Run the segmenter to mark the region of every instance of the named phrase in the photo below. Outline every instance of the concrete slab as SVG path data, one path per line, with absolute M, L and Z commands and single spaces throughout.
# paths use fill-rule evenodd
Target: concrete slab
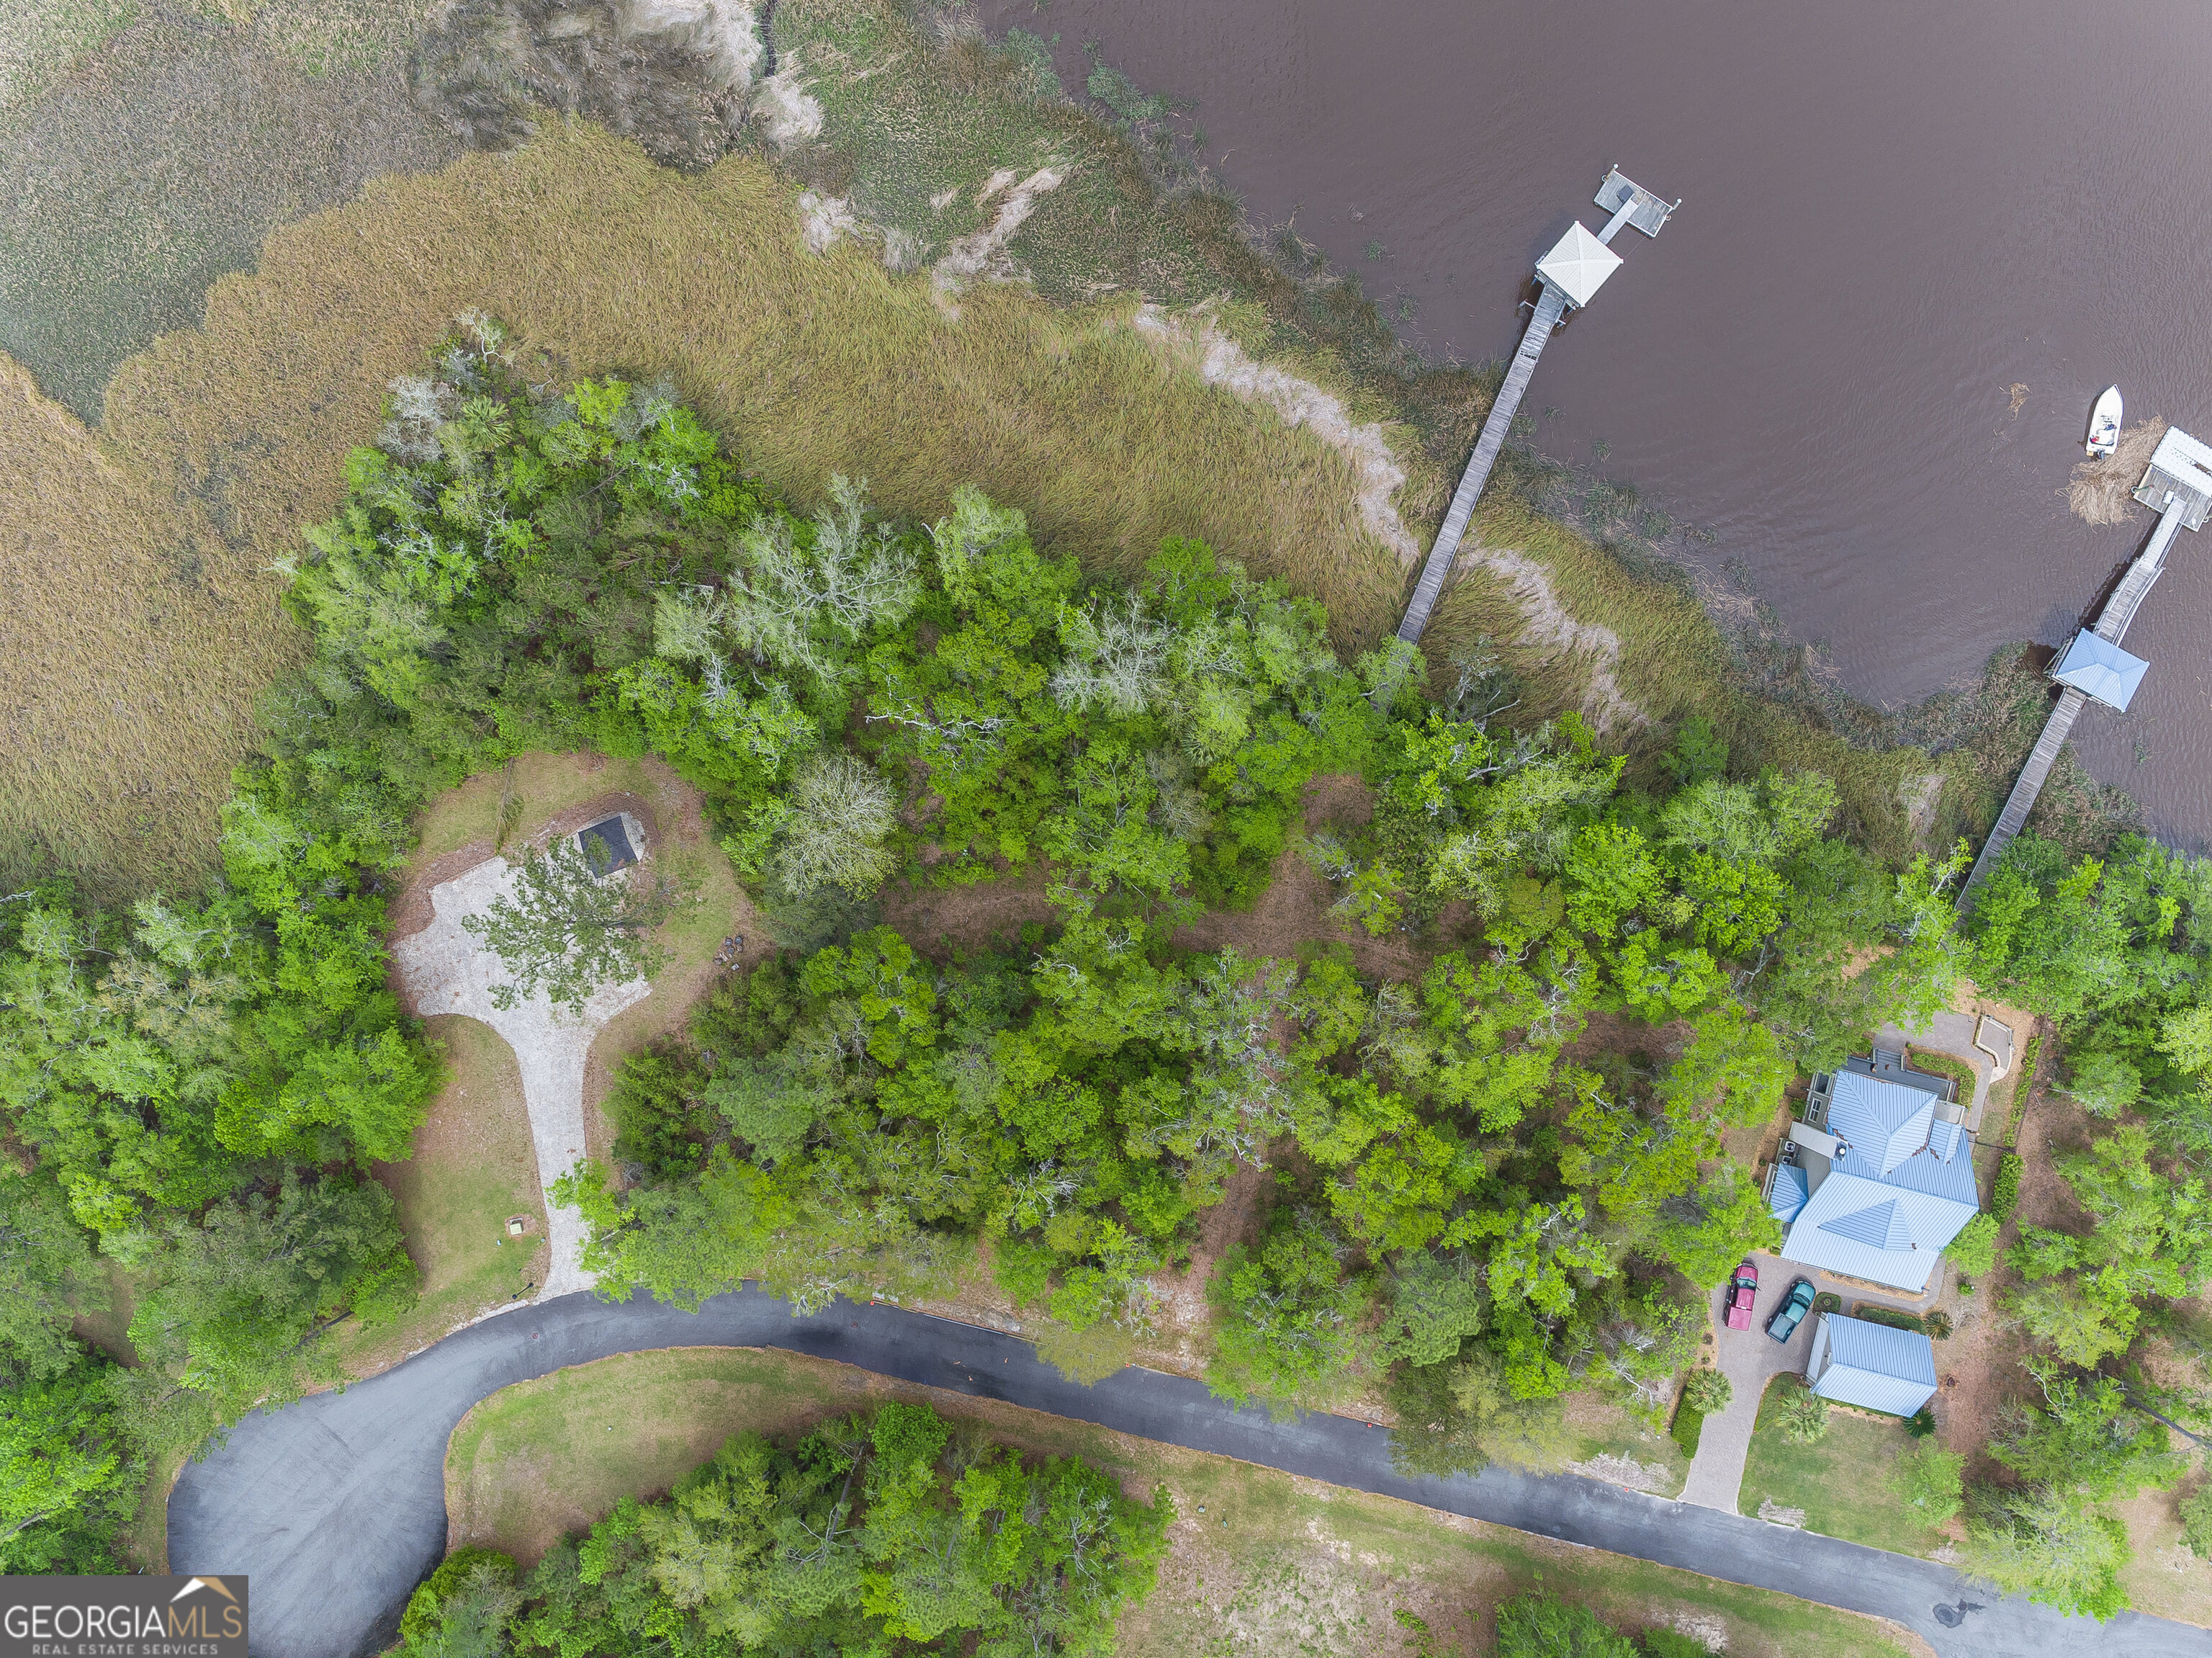
M 2001 1080 L 2010 1073 L 2014 1058 L 2014 1033 L 2011 1027 L 1990 1015 L 1985 1014 L 1979 1016 L 1975 1034 L 1975 1045 L 1982 1051 L 1990 1054 L 1995 1064 L 1990 1081 Z
M 1933 1015 L 1924 1026 L 1909 1030 L 1895 1025 L 1885 1025 L 1874 1033 L 1874 1045 L 1878 1047 L 1917 1046 L 1957 1058 L 1974 1067 L 1977 1080 L 1971 1100 L 1967 1104 L 1964 1126 L 1971 1132 L 1978 1133 L 1990 1086 L 1999 1075 L 1993 1055 L 1976 1045 L 1977 1025 L 1974 1015 L 1947 1009 Z
M 541 1185 L 548 1188 L 584 1156 L 586 1143 L 582 1102 L 586 1064 L 592 1041 L 608 1021 L 651 993 L 645 979 L 602 985 L 588 998 L 580 1018 L 555 1008 L 544 992 L 507 1010 L 493 1005 L 489 991 L 510 978 L 497 958 L 460 926 L 463 917 L 486 912 L 498 898 L 514 894 L 517 869 L 496 856 L 432 889 L 433 921 L 428 928 L 393 942 L 392 951 L 402 989 L 420 1017 L 453 1013 L 478 1020 L 505 1039 L 517 1056 Z M 582 1268 L 583 1224 L 577 1212 L 554 1204 L 548 1193 L 549 1267 L 536 1299 L 544 1301 L 592 1286 L 596 1279 Z

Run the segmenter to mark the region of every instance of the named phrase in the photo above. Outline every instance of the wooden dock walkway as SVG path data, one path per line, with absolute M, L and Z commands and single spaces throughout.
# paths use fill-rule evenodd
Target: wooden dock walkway
M 2100 637 L 2113 644 L 2120 643 L 2141 603 L 2163 571 L 2165 557 L 2180 527 L 2182 509 L 2178 504 L 2166 509 L 2142 555 L 2132 564 L 2101 612 L 2093 631 Z
M 1396 636 L 1408 643 L 1418 643 L 1446 586 L 1476 503 L 1498 458 L 1540 354 L 1563 313 L 1566 301 L 1559 289 L 1547 283 L 1486 418 Z
M 2007 846 L 2020 833 L 2076 719 L 2087 699 L 2085 692 L 2069 686 L 2063 691 L 2014 784 L 1996 824 L 1984 844 L 1961 891 L 1958 906 L 1963 913 L 1969 906 L 1969 898 L 1986 873 L 2000 861 Z
M 2009 844 L 2021 832 L 2087 697 L 2077 688 L 2064 688 L 1961 888 L 1957 907 L 1962 915 L 1969 911 L 1978 886 L 2002 858 Z M 2165 558 L 2185 516 L 2186 503 L 2176 501 L 2169 503 L 2143 552 L 2134 560 L 2103 607 L 2091 631 L 2111 644 L 2120 644 L 2142 602 L 2163 571 Z

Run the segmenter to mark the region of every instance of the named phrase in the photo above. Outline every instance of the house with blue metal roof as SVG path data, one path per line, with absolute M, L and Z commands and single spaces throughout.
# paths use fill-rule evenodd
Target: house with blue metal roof
M 1971 1155 L 1973 1142 L 1949 1080 L 1910 1070 L 1900 1054 L 1877 1053 L 1872 1060 L 1852 1058 L 1843 1071 L 1816 1076 L 1804 1119 L 1792 1125 L 1783 1156 L 1774 1167 L 1767 1192 L 1770 1210 L 1787 1228 L 1781 1255 L 1788 1261 L 1916 1293 L 1924 1290 L 1943 1250 L 1980 1207 Z
M 1938 1386 L 1932 1344 L 1927 1335 L 1832 1314 L 1823 1314 L 1816 1325 L 1806 1372 L 1806 1380 L 1814 1393 L 1832 1401 L 1910 1417 L 1929 1402 Z

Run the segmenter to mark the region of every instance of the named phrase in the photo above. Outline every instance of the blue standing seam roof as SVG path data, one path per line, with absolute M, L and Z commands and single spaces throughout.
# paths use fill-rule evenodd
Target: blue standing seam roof
M 1902 1190 L 1978 1207 L 1978 1196 L 1969 1157 L 1960 1155 L 1968 1142 L 1964 1133 L 1934 1120 L 1932 1100 L 1925 1094 L 1874 1077 L 1847 1072 L 1836 1077 L 1828 1117 L 1828 1131 L 1850 1149 L 1833 1160 L 1835 1170 Z
M 1911 1229 L 1896 1199 L 1893 1199 L 1821 1222 L 1820 1229 L 1879 1248 L 1892 1250 L 1907 1247 L 1915 1241 Z
M 1813 1387 L 1820 1396 L 1899 1416 L 1910 1416 L 1927 1402 L 1938 1386 L 1931 1340 L 1923 1334 L 1831 1314 L 1826 1322 L 1829 1362 Z
M 1791 1216 L 1782 1255 L 1786 1260 L 1917 1292 L 1924 1288 L 1943 1250 L 1980 1206 L 1969 1153 L 1972 1138 L 1954 1125 L 1935 1120 L 1935 1101 L 1923 1091 L 1857 1071 L 1836 1074 L 1826 1123 L 1839 1143 L 1825 1178 Z
M 1770 1212 L 1785 1223 L 1793 1220 L 1807 1201 L 1808 1194 L 1805 1170 L 1794 1165 L 1782 1165 L 1778 1167 L 1770 1201 Z
M 2055 681 L 2074 687 L 2118 710 L 2125 711 L 2147 669 L 2147 661 L 2098 637 L 2091 629 L 2080 630 L 2051 675 Z

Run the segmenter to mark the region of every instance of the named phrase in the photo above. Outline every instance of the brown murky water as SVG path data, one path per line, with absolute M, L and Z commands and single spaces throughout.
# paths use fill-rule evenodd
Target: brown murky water
M 1796 637 L 1826 644 L 1848 691 L 1891 706 L 1971 678 L 2004 640 L 2061 641 L 2148 532 L 2148 521 L 2095 531 L 2069 515 L 2062 496 L 2095 393 L 2117 381 L 2132 422 L 2155 413 L 2212 439 L 2212 14 L 2202 0 L 2080 4 L 1651 5 L 1439 0 L 984 0 L 985 26 L 1058 36 L 1055 61 L 1072 90 L 1087 70 L 1083 43 L 1145 87 L 1194 101 L 1212 166 L 1263 224 L 1289 219 L 1379 297 L 1414 302 L 1407 334 L 1435 354 L 1502 359 L 1515 344 L 1521 282 L 1572 217 L 1600 226 L 1590 197 L 1609 163 L 1685 206 L 1656 242 L 1621 232 L 1625 267 L 1545 356 L 1528 399 L 1546 452 L 1631 481 L 1716 538 L 1697 557 L 1740 565 Z M 2212 533 L 2186 537 L 2127 640 L 2153 667 L 2130 715 L 2093 709 L 2075 733 L 2093 773 L 2135 792 L 2163 835 L 2197 846 L 2212 839 Z

